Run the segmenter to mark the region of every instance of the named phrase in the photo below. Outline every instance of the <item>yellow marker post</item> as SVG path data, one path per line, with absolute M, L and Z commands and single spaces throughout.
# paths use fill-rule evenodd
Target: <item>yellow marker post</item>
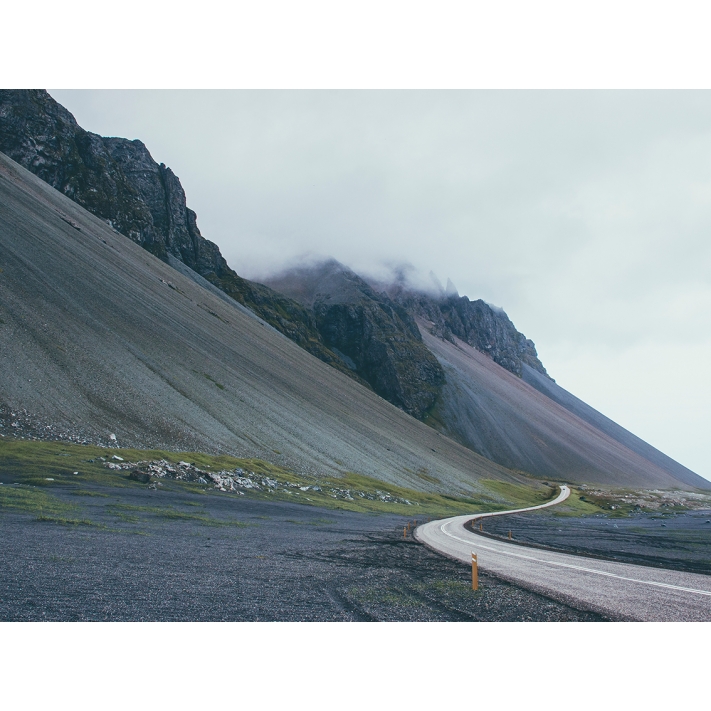
M 405 526 L 403 529 L 403 538 L 406 538 L 407 532 L 407 530 Z
M 478 568 L 477 555 L 472 551 L 472 590 L 474 591 L 478 590 Z
M 509 541 L 510 540 L 512 539 L 512 531 L 509 531 L 508 534 Z
M 480 531 L 483 531 L 483 522 L 480 522 Z

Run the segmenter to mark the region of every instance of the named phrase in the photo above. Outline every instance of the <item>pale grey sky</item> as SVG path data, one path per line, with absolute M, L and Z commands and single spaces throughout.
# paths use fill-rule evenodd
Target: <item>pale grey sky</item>
M 143 140 L 156 160 L 168 164 L 181 180 L 204 237 L 216 242 L 236 272 L 255 279 L 305 255 L 333 256 L 358 271 L 384 274 L 391 265 L 408 263 L 425 276 L 432 268 L 443 283 L 450 277 L 461 293 L 504 307 L 518 328 L 536 343 L 542 361 L 559 384 L 688 467 L 711 479 L 706 433 L 711 429 L 710 385 L 711 334 L 711 92 L 469 91 L 300 92 L 296 91 L 50 91 L 87 130 Z

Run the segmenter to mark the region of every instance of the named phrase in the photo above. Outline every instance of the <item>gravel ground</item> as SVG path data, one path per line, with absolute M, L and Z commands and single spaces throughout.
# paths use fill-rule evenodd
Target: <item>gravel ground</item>
M 54 487 L 52 493 L 74 503 L 81 499 L 83 524 L 70 525 L 38 520 L 37 514 L 6 512 L 0 515 L 0 536 L 3 542 L 0 572 L 0 620 L 291 620 L 410 620 L 593 621 L 605 618 L 580 611 L 482 573 L 478 593 L 470 591 L 470 569 L 434 553 L 402 535 L 403 518 L 392 516 L 377 516 L 216 494 L 198 496 L 174 491 L 91 489 L 82 498 Z
M 677 513 L 638 513 L 625 518 L 619 517 L 598 516 L 575 518 L 558 516 L 548 513 L 521 514 L 489 519 L 484 524 L 484 532 L 506 537 L 511 530 L 514 540 L 531 544 L 547 546 L 566 552 L 604 557 L 612 560 L 684 571 L 711 574 L 711 510 Z

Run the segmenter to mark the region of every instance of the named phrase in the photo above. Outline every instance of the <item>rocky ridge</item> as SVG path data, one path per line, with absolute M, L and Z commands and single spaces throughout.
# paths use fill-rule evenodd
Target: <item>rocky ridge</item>
M 435 404 L 445 377 L 439 363 L 422 343 L 413 317 L 428 317 L 436 334 L 449 339 L 453 334 L 491 356 L 499 364 L 520 376 L 523 361 L 545 374 L 531 342 L 517 332 L 504 313 L 499 314 L 483 302 L 447 295 L 439 301 L 423 294 L 400 292 L 392 298 L 371 288 L 364 280 L 340 266 L 330 275 L 328 288 L 305 300 L 288 288 L 274 289 L 242 278 L 228 266 L 217 245 L 201 236 L 195 212 L 188 208 L 181 182 L 168 166 L 156 163 L 142 141 L 100 136 L 80 128 L 73 115 L 42 90 L 0 90 L 0 150 L 67 196 L 164 261 L 177 259 L 309 352 L 368 387 L 413 416 L 422 419 Z
M 445 378 L 441 365 L 422 341 L 416 320 L 426 323 L 431 333 L 441 339 L 454 343 L 456 337 L 472 346 L 518 377 L 522 377 L 524 363 L 547 377 L 546 369 L 538 358 L 534 343 L 517 330 L 504 311 L 491 306 L 482 300 L 471 301 L 465 296 L 459 296 L 451 284 L 438 295 L 412 290 L 401 284 L 371 284 L 337 261 L 331 259 L 313 265 L 294 268 L 269 278 L 267 282 L 272 288 L 298 301 L 315 315 L 317 327 L 326 345 L 341 356 L 348 365 L 369 383 L 378 394 L 413 415 L 422 418 L 432 409 L 441 393 Z
M 498 364 L 519 377 L 523 376 L 523 364 L 528 365 L 543 375 L 548 375 L 538 356 L 534 342 L 518 331 L 505 312 L 492 306 L 481 299 L 472 301 L 466 296 L 444 293 L 437 296 L 407 289 L 400 286 L 394 286 L 389 293 L 393 301 L 414 316 L 429 323 L 430 332 L 437 337 L 454 343 L 455 336 L 493 359 Z
M 196 213 L 187 207 L 185 193 L 179 180 L 170 168 L 153 160 L 146 146 L 139 140 L 100 136 L 80 128 L 73 115 L 42 90 L 0 90 L 0 150 L 21 165 L 135 242 L 166 262 L 171 254 L 241 304 L 250 308 L 268 323 L 309 352 L 343 372 L 353 376 L 352 372 L 337 355 L 324 346 L 312 314 L 296 302 L 261 285 L 242 278 L 228 266 L 217 245 L 203 237 L 198 229 Z

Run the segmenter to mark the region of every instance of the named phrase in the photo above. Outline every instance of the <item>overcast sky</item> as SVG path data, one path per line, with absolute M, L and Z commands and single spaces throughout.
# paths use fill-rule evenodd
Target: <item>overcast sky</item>
M 443 283 L 450 277 L 461 293 L 503 307 L 519 329 L 535 342 L 544 365 L 559 384 L 694 471 L 711 480 L 707 441 L 711 425 L 711 387 L 711 92 L 469 91 L 366 92 L 50 91 L 86 129 L 102 134 L 142 139 L 155 159 L 170 166 L 181 180 L 203 235 L 216 243 L 237 273 L 256 279 L 305 256 L 333 256 L 358 271 L 380 275 L 405 262 L 425 277 L 432 269 Z

